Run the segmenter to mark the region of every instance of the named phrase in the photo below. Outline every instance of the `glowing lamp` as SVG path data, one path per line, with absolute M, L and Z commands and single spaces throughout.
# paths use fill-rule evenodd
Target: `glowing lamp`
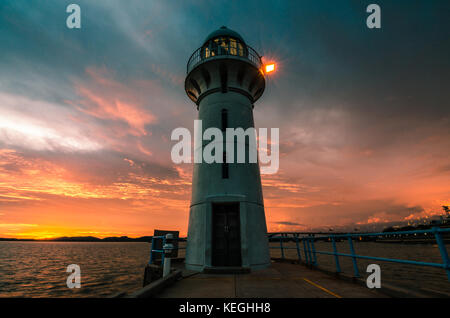
M 273 64 L 266 64 L 265 67 L 265 73 L 269 73 L 274 71 L 275 69 L 275 64 L 271 63 Z

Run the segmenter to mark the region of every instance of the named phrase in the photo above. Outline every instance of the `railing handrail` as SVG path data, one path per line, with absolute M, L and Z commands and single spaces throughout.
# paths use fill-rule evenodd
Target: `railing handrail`
M 229 51 L 224 50 L 220 49 L 214 53 L 217 55 L 205 57 L 200 53 L 205 49 L 203 46 L 195 50 L 190 57 L 187 64 L 187 74 L 198 65 L 204 62 L 215 59 L 222 58 L 225 56 L 237 59 L 248 61 L 259 69 L 262 67 L 262 57 L 252 47 L 248 46 L 245 47 L 246 55 L 230 54 Z
M 187 238 L 188 237 L 184 238 L 178 237 L 180 238 L 173 238 L 169 240 L 175 241 L 186 240 Z M 152 239 L 163 239 L 166 237 L 164 236 L 152 236 Z
M 401 231 L 381 232 L 365 233 L 367 232 L 359 233 L 345 233 L 331 234 L 327 234 L 320 232 L 277 232 L 272 235 L 280 234 L 309 235 L 307 236 L 313 235 L 317 238 L 329 238 L 333 237 L 335 238 L 344 237 L 375 236 L 399 235 L 406 234 L 415 234 L 432 233 L 436 232 L 443 233 L 450 232 L 450 228 L 439 228 L 435 227 L 435 228 L 420 230 Z M 278 236 L 283 238 L 287 238 L 290 236 Z M 276 236 L 270 236 L 270 238 L 279 238 Z M 272 233 L 268 233 L 268 235 L 272 234 Z M 315 236 L 319 234 L 321 236 Z

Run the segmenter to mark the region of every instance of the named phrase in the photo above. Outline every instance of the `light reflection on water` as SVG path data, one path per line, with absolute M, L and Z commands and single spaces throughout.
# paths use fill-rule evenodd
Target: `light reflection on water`
M 144 269 L 149 257 L 150 244 L 141 242 L 0 242 L 0 297 L 107 297 L 120 292 L 132 292 L 142 287 Z M 382 285 L 386 282 L 408 288 L 441 291 L 450 293 L 450 284 L 443 269 L 413 266 L 365 260 L 358 260 L 359 273 L 365 278 L 368 274 L 364 272 L 369 263 L 379 263 L 382 271 Z M 361 255 L 417 260 L 441 263 L 442 261 L 437 246 L 427 245 L 383 244 L 379 243 L 359 242 L 354 244 L 356 252 Z M 66 280 L 69 274 L 65 270 L 69 264 L 78 264 L 81 269 L 81 289 L 69 289 L 66 285 Z M 318 255 L 318 266 L 335 271 L 334 257 L 326 255 Z M 340 257 L 341 266 L 344 273 L 351 275 L 353 270 L 350 258 Z M 331 243 L 317 242 L 316 250 L 331 251 Z M 339 252 L 348 253 L 348 244 L 340 241 L 337 245 Z M 285 251 L 285 257 L 296 259 L 298 254 L 295 249 Z M 280 257 L 280 249 L 271 249 L 271 257 Z M 285 244 L 289 247 L 295 247 L 295 243 Z M 271 246 L 279 247 L 279 243 L 271 243 Z M 184 256 L 184 250 L 180 250 L 180 257 Z M 184 242 L 179 245 L 184 247 Z

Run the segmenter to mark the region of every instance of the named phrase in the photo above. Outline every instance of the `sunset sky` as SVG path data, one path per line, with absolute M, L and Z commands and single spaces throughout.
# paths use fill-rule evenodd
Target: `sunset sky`
M 170 158 L 172 130 L 178 127 L 192 128 L 198 111 L 183 91 L 187 60 L 208 34 L 223 25 L 235 30 L 266 59 L 277 61 L 277 71 L 268 78 L 265 94 L 254 106 L 256 127 L 280 127 L 280 169 L 277 174 L 262 176 L 268 231 L 302 231 L 326 229 L 381 229 L 388 225 L 441 214 L 443 205 L 450 205 L 450 26 L 448 1 L 290 1 L 80 1 L 43 1 L 3 0 L 0 4 L 0 237 L 41 238 L 64 236 L 151 236 L 154 229 L 175 229 L 186 235 L 190 200 L 192 166 L 188 164 L 174 165 Z M 366 27 L 366 6 L 376 2 L 382 7 L 382 30 L 371 30 Z M 82 26 L 79 30 L 66 28 L 66 6 L 71 3 L 80 4 Z

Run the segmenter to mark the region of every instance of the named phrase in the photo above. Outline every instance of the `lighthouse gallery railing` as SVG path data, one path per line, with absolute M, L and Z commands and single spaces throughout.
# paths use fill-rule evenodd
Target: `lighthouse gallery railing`
M 205 54 L 205 48 L 201 47 L 195 50 L 189 59 L 187 65 L 187 74 L 198 65 L 202 63 L 210 60 L 223 58 L 225 56 L 231 58 L 243 60 L 248 61 L 260 70 L 262 66 L 262 61 L 261 57 L 254 49 L 249 46 L 246 46 L 243 54 L 238 54 L 239 51 L 235 51 L 237 54 L 232 54 L 233 51 L 223 49 L 219 46 L 214 52 L 214 55 L 208 54 L 210 55 Z

